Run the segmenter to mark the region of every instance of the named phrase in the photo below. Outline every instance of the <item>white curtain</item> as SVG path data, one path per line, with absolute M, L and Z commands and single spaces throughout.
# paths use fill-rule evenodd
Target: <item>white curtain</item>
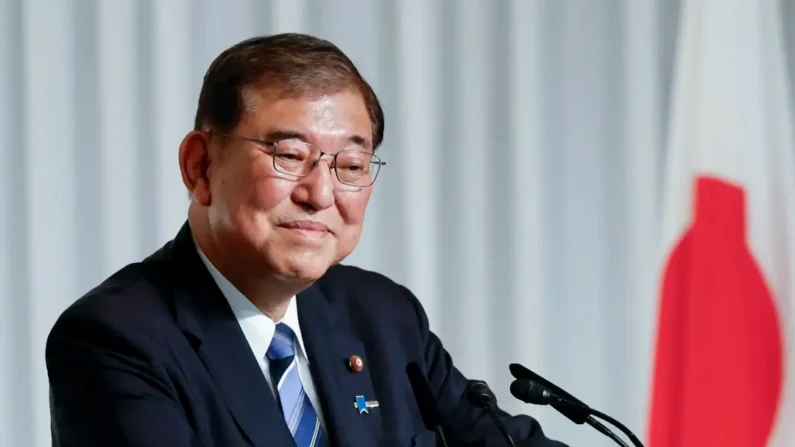
M 202 75 L 214 56 L 235 42 L 257 34 L 302 30 L 332 40 L 348 53 L 377 90 L 386 111 L 386 140 L 379 154 L 388 162 L 376 185 L 362 242 L 347 262 L 379 271 L 410 287 L 424 303 L 435 329 L 466 375 L 487 380 L 509 412 L 528 412 L 541 420 L 548 434 L 576 446 L 609 446 L 611 442 L 586 426 L 575 426 L 549 408 L 523 406 L 510 396 L 508 364 L 517 361 L 541 373 L 589 404 L 620 419 L 641 436 L 645 434 L 656 314 L 656 279 L 660 258 L 659 218 L 673 57 L 677 35 L 678 0 L 271 0 L 0 0 L 0 397 L 0 446 L 46 446 L 50 443 L 47 382 L 43 351 L 48 332 L 60 311 L 123 264 L 140 259 L 174 236 L 185 217 L 187 198 L 177 170 L 177 146 L 191 126 Z M 790 44 L 795 40 L 795 5 L 783 0 L 782 16 Z M 795 73 L 795 55 L 790 47 L 790 69 Z

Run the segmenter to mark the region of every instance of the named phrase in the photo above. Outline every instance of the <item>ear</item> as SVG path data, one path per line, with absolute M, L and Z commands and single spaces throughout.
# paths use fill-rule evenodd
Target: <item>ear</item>
M 183 184 L 190 191 L 194 201 L 203 206 L 209 206 L 211 203 L 211 195 L 209 179 L 209 140 L 206 132 L 198 131 L 194 130 L 187 134 L 182 141 L 179 151 L 179 161 Z

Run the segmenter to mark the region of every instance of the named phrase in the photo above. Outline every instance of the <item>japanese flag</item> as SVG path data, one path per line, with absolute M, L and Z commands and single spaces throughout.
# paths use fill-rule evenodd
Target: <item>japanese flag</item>
M 787 80 L 778 1 L 762 0 L 685 0 L 682 4 L 682 25 L 679 38 L 666 169 L 662 239 L 664 256 L 660 272 L 659 309 L 648 444 L 653 447 L 795 447 L 795 195 L 795 167 L 792 105 Z

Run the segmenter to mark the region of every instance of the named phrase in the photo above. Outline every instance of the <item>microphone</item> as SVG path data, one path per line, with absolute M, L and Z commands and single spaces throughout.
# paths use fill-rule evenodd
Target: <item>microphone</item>
M 511 384 L 510 391 L 512 395 L 518 399 L 528 403 L 540 405 L 553 405 L 555 409 L 562 408 L 567 411 L 570 408 L 576 408 L 580 411 L 586 412 L 591 410 L 582 405 L 567 399 L 564 399 L 551 393 L 545 386 L 535 381 L 522 379 L 517 379 Z M 623 447 L 628 447 L 626 443 L 608 428 L 589 415 L 584 421 Z
M 560 397 L 564 401 L 549 403 L 553 408 L 577 424 L 586 423 L 616 442 L 624 446 L 627 445 L 620 439 L 613 432 L 592 416 L 595 415 L 611 423 L 617 427 L 628 436 L 635 446 L 644 447 L 638 439 L 628 428 L 616 420 L 600 412 L 596 411 L 561 388 L 539 375 L 525 367 L 519 364 L 511 364 L 509 367 L 511 373 L 515 379 L 524 379 L 534 381 L 547 389 L 550 393 Z
M 588 415 L 585 421 L 587 423 L 623 447 L 628 447 L 627 444 L 606 427 L 594 419 L 593 415 L 605 420 L 617 427 L 629 437 L 634 446 L 639 447 L 644 447 L 639 439 L 625 426 L 615 419 L 599 411 L 589 407 L 581 402 L 562 397 L 552 391 L 545 385 L 533 380 L 521 379 L 517 379 L 511 385 L 510 390 L 512 395 L 518 399 L 528 403 L 540 405 L 553 405 L 554 408 L 564 408 Z
M 562 405 L 558 403 L 551 403 L 552 407 L 576 424 L 580 425 L 587 422 L 590 415 L 586 409 L 589 407 L 568 393 L 532 371 L 519 364 L 510 364 L 509 368 L 512 375 L 515 379 L 524 379 L 533 381 L 546 388 L 555 394 L 572 402 L 582 405 L 585 408 L 574 407 Z
M 531 380 L 517 379 L 511 384 L 510 389 L 512 395 L 525 402 L 540 405 L 549 405 L 555 403 L 560 403 L 564 400 L 551 393 L 546 387 L 535 381 Z M 571 402 L 573 406 L 578 406 L 578 404 Z
M 510 447 L 516 447 L 515 443 L 508 433 L 495 411 L 494 408 L 496 404 L 496 397 L 484 381 L 474 380 L 469 380 L 466 389 L 466 397 L 473 405 L 486 411 L 494 421 L 503 437 L 507 442 Z
M 566 400 L 571 405 L 561 402 L 547 402 L 556 410 L 576 424 L 580 425 L 586 423 L 615 442 L 624 447 L 628 447 L 624 441 L 620 438 L 611 430 L 591 415 L 591 409 L 585 404 L 567 392 L 546 379 L 525 367 L 519 364 L 511 364 L 509 367 L 511 374 L 517 379 L 524 379 L 532 381 L 537 384 L 535 390 L 547 389 L 550 395 L 554 394 Z M 512 394 L 516 397 L 512 388 Z
M 418 405 L 423 422 L 427 429 L 436 433 L 437 441 L 437 446 L 445 447 L 449 447 L 442 426 L 442 418 L 435 401 L 428 382 L 424 374 L 419 365 L 415 362 L 410 362 L 405 369 L 415 398 Z

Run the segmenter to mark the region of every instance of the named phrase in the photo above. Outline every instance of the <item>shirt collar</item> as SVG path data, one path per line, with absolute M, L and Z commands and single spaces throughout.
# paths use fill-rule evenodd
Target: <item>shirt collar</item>
M 202 261 L 229 304 L 258 362 L 264 362 L 267 350 L 274 335 L 276 323 L 267 316 L 246 297 L 213 265 L 196 243 L 196 249 Z M 303 344 L 297 309 L 296 297 L 294 295 L 290 300 L 284 316 L 280 322 L 286 324 L 294 333 L 296 337 L 296 354 L 308 360 Z

